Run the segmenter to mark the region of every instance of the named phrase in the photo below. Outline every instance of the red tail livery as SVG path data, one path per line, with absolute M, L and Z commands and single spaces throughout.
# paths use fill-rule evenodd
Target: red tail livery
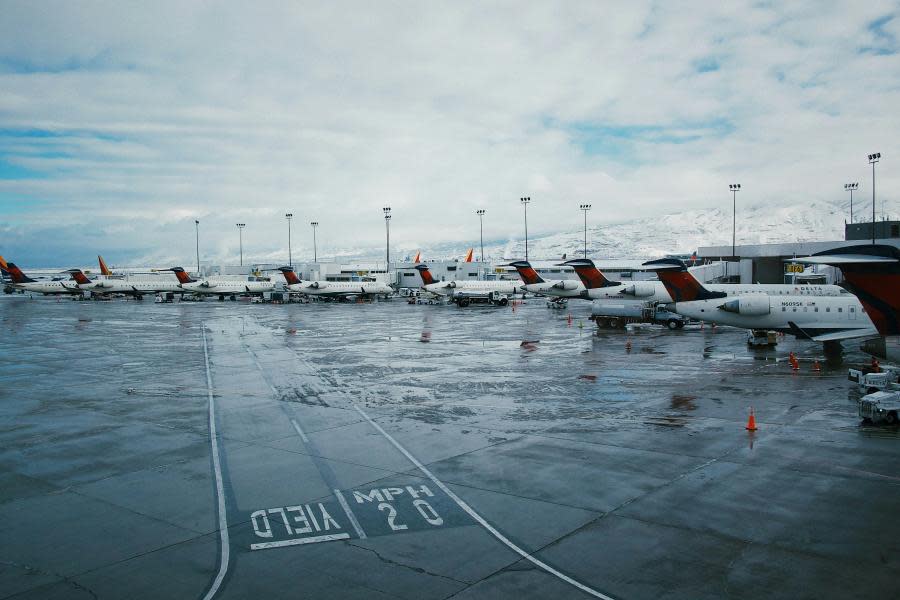
M 521 260 L 510 263 L 509 266 L 515 267 L 523 282 L 527 285 L 542 283 L 544 283 L 544 279 L 538 274 L 528 261 Z
M 280 267 L 279 269 L 284 276 L 288 284 L 291 285 L 302 283 L 301 281 L 297 276 L 292 267 Z
M 620 285 L 622 282 L 612 281 L 606 278 L 596 267 L 592 260 L 584 258 L 580 259 L 575 259 L 564 262 L 562 265 L 572 267 L 584 285 L 586 289 L 593 289 Z
M 867 244 L 838 248 L 818 253 L 801 261 L 831 265 L 841 269 L 845 280 L 843 286 L 858 297 L 879 333 L 886 336 L 900 335 L 900 251 L 892 246 L 877 244 Z
M 666 258 L 646 262 L 642 265 L 656 272 L 659 278 L 672 298 L 676 302 L 685 302 L 699 300 L 707 300 L 727 297 L 726 292 L 712 292 L 705 288 L 687 269 L 683 262 L 677 259 Z

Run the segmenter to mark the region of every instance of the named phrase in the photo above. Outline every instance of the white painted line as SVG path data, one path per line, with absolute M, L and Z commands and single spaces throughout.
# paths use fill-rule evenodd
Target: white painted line
M 347 533 L 327 535 L 303 538 L 298 538 L 287 540 L 271 542 L 257 543 L 250 546 L 251 550 L 257 550 L 274 548 L 298 545 L 349 539 L 351 536 Z
M 344 496 L 340 490 L 336 489 L 335 488 L 334 493 L 345 512 L 345 513 L 353 526 L 360 540 L 361 539 L 366 539 L 367 536 L 362 528 L 355 515 L 352 511 Z
M 304 443 L 309 443 L 309 440 L 303 431 L 300 427 L 296 420 L 291 419 L 291 423 L 296 431 L 299 435 Z
M 503 544 L 525 559 L 552 575 L 590 595 L 605 600 L 613 600 L 612 598 L 568 576 L 530 554 L 507 538 L 489 523 L 445 485 L 380 426 L 367 415 L 358 405 L 354 405 L 355 410 L 372 426 L 378 431 L 424 474 L 430 479 L 446 494 L 452 499 L 467 513 Z
M 203 600 L 211 600 L 218 592 L 228 568 L 230 557 L 230 546 L 220 460 L 218 447 L 215 417 L 215 408 L 207 341 L 205 330 L 205 325 L 201 324 L 207 383 L 209 426 L 212 458 L 215 476 L 221 553 L 219 571 L 211 586 L 205 595 Z

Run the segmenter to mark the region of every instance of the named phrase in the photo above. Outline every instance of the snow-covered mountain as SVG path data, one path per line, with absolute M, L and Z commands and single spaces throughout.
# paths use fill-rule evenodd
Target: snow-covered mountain
M 619 223 L 588 227 L 588 251 L 590 256 L 600 258 L 653 258 L 668 254 L 691 253 L 701 246 L 730 245 L 732 240 L 732 214 L 729 207 L 694 210 L 648 216 Z M 737 245 L 801 241 L 843 240 L 845 216 L 850 213 L 845 203 L 810 202 L 778 206 L 738 207 L 736 238 Z M 529 257 L 533 259 L 556 259 L 565 254 L 572 257 L 583 254 L 584 230 L 579 230 L 529 238 Z M 505 242 L 485 242 L 485 256 L 494 259 L 524 257 L 524 239 L 511 239 Z M 422 248 L 423 257 L 430 259 L 462 257 L 474 245 L 476 257 L 479 253 L 478 240 L 463 243 Z M 418 248 L 398 248 L 397 256 L 414 255 Z

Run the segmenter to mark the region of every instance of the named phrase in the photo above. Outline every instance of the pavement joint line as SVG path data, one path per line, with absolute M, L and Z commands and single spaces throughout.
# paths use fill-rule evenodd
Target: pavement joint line
M 582 583 L 563 573 L 529 553 L 504 536 L 435 476 L 421 463 L 364 412 L 356 405 L 356 410 L 380 433 L 446 494 L 452 499 L 467 513 L 498 540 L 518 555 L 565 582 L 590 595 L 605 600 L 613 600 L 612 598 Z
M 369 552 L 375 555 L 381 561 L 387 564 L 394 565 L 433 577 L 444 579 L 465 586 L 464 589 L 470 586 L 468 582 L 459 580 L 455 578 L 426 570 L 418 567 L 415 567 L 384 557 L 376 550 L 367 546 L 361 546 L 350 541 L 345 545 Z
M 203 598 L 205 600 L 211 600 L 217 593 L 223 581 L 230 562 L 230 546 L 223 483 L 217 437 L 215 415 L 215 403 L 213 395 L 213 389 L 209 358 L 208 345 L 205 326 L 201 322 L 201 331 L 202 335 L 208 393 L 209 427 L 211 449 L 215 478 L 215 483 L 217 495 L 217 509 L 220 537 L 220 556 L 218 573 Z

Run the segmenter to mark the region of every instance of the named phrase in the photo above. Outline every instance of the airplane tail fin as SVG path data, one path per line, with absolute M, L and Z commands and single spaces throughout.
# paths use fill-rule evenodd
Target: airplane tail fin
M 91 280 L 87 278 L 85 274 L 79 269 L 71 269 L 68 271 L 77 284 L 81 285 L 86 284 L 90 284 Z
M 544 283 L 544 279 L 538 274 L 528 261 L 520 260 L 522 261 L 515 261 L 508 264 L 516 269 L 522 280 L 525 284 L 529 285 L 533 284 Z
M 98 255 L 98 259 L 100 271 L 102 275 L 107 276 L 113 275 L 110 269 L 109 269 L 101 255 Z
M 798 260 L 799 262 L 825 264 L 840 268 L 844 277 L 844 287 L 857 296 L 881 335 L 900 335 L 900 250 L 892 246 L 877 244 L 863 244 L 824 251 Z
M 615 286 L 621 282 L 608 280 L 595 265 L 592 260 L 585 258 L 580 259 L 573 259 L 562 263 L 562 266 L 568 266 L 572 267 L 584 285 L 586 289 L 591 289 Z
M 465 262 L 469 263 L 473 261 L 473 254 L 474 248 L 470 248 L 465 258 Z
M 292 267 L 280 267 L 278 271 L 281 271 L 285 278 L 286 282 L 290 285 L 298 284 L 302 282 L 301 281 L 296 274 Z
M 428 285 L 436 282 L 429 269 L 427 265 L 420 264 L 415 267 L 418 271 L 422 279 L 424 285 Z
M 704 287 L 687 269 L 684 263 L 678 259 L 668 258 L 663 258 L 642 263 L 649 270 L 655 271 L 671 297 L 676 302 L 683 302 L 699 300 L 707 300 L 726 297 L 726 292 L 713 292 Z
M 417 263 L 421 262 L 421 251 L 417 251 L 417 253 L 413 261 L 413 263 Z
M 180 284 L 192 283 L 196 281 L 187 274 L 182 267 L 174 267 L 167 269 L 163 269 L 174 272 Z
M 18 284 L 23 283 L 35 282 L 35 280 L 29 277 L 22 272 L 14 263 L 10 262 L 7 265 L 7 270 L 13 282 Z

